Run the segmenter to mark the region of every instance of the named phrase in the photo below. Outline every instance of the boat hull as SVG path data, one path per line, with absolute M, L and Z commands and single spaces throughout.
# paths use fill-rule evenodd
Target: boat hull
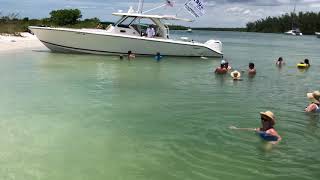
M 215 44 L 210 43 L 210 46 L 205 44 L 198 43 L 177 41 L 171 40 L 142 37 L 132 37 L 120 35 L 109 34 L 101 30 L 96 32 L 58 28 L 36 27 L 28 27 L 38 38 L 43 44 L 53 51 L 57 52 L 72 53 L 85 53 L 109 55 L 127 54 L 128 50 L 138 55 L 154 56 L 158 51 L 161 55 L 168 56 L 188 56 L 197 57 L 201 56 L 214 57 L 222 57 L 223 55 L 221 51 L 222 45 L 220 41 Z

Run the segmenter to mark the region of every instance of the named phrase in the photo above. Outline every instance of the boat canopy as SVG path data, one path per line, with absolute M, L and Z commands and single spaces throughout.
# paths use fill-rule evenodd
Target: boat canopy
M 188 22 L 192 22 L 194 20 L 183 18 L 179 18 L 173 15 L 150 15 L 138 13 L 112 13 L 112 15 L 119 16 L 127 16 L 132 17 L 149 18 L 159 19 L 170 20 L 179 20 Z

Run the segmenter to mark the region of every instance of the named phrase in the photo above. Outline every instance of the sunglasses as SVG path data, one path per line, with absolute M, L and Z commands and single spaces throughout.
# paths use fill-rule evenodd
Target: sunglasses
M 270 120 L 264 117 L 261 117 L 261 120 L 265 122 L 268 121 Z

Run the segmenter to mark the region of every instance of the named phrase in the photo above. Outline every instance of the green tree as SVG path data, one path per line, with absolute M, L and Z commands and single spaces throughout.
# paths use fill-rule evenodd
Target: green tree
M 82 17 L 81 12 L 79 9 L 64 9 L 60 10 L 54 10 L 50 12 L 50 19 L 53 23 L 61 26 L 66 25 L 72 24 L 76 24 L 79 18 L 80 19 Z

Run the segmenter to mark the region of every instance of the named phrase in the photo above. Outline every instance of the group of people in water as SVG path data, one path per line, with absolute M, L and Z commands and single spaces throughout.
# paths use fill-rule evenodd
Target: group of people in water
M 261 126 L 260 128 L 239 128 L 232 126 L 230 126 L 231 129 L 244 130 L 255 131 L 263 140 L 273 143 L 271 144 L 276 144 L 281 141 L 281 137 L 278 133 L 274 127 L 276 123 L 276 119 L 274 113 L 270 111 L 265 111 L 267 112 L 260 112 Z M 320 91 L 312 91 L 314 92 L 307 93 L 307 97 L 310 101 L 310 102 L 305 109 L 305 112 L 311 113 L 312 112 L 319 113 L 320 111 Z M 222 60 L 219 67 L 216 68 L 215 73 L 218 74 L 227 74 L 232 68 L 230 67 L 228 62 L 224 60 Z M 253 76 L 256 74 L 256 70 L 254 64 L 255 63 L 249 63 L 249 66 L 247 71 L 248 75 Z M 308 59 L 305 59 L 304 61 L 297 64 L 298 69 L 299 68 L 308 68 L 310 67 L 310 63 Z M 237 71 L 232 71 L 230 74 L 234 81 L 235 80 L 239 80 L 241 76 L 241 74 Z M 279 57 L 275 64 L 279 67 L 283 66 L 285 63 L 282 57 Z
M 214 72 L 217 74 L 227 74 L 228 72 L 232 70 L 232 68 L 229 64 L 229 62 L 225 60 L 221 60 L 220 66 L 216 68 Z M 256 73 L 255 64 L 251 62 L 250 62 L 248 66 L 248 68 L 247 72 L 249 76 L 254 76 Z M 235 70 L 231 72 L 230 73 L 230 74 L 233 80 L 237 81 L 238 80 L 242 80 L 241 77 L 241 73 L 239 71 Z
M 129 50 L 127 54 L 127 58 L 129 61 L 135 58 L 136 57 L 134 53 L 130 50 Z M 161 52 L 157 52 L 154 57 L 154 59 L 158 62 L 164 57 L 159 53 Z M 123 55 L 119 55 L 119 59 L 122 60 L 123 60 L 124 56 Z

